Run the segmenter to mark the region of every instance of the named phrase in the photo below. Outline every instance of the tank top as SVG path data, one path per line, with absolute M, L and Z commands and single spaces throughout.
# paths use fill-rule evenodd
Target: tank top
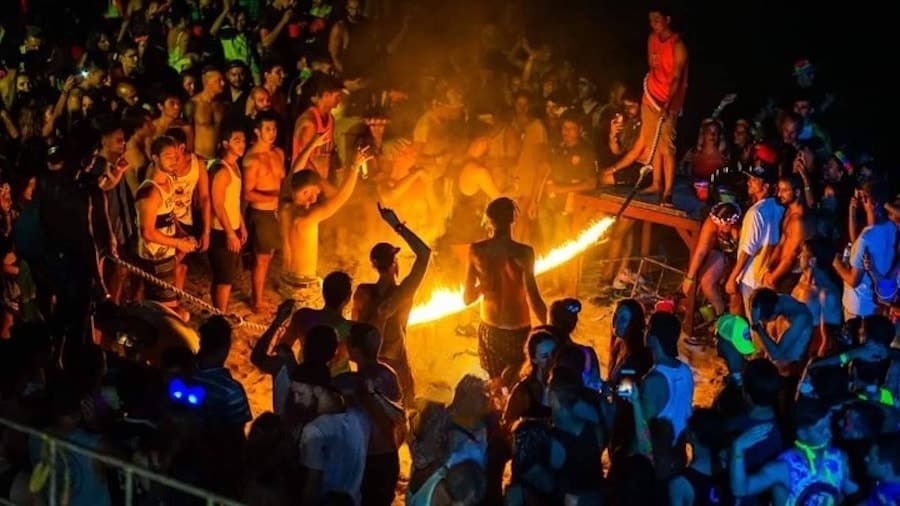
M 832 448 L 826 449 L 822 457 L 812 461 L 800 450 L 796 448 L 791 448 L 782 453 L 777 459 L 788 466 L 789 474 L 787 482 L 788 486 L 788 494 L 786 506 L 810 506 L 820 504 L 839 504 L 841 497 L 840 491 L 841 485 L 848 470 L 844 468 L 844 460 L 840 451 Z
M 675 67 L 674 49 L 680 38 L 679 34 L 674 34 L 664 41 L 654 33 L 650 38 L 649 45 L 649 65 L 650 69 L 647 78 L 646 89 L 650 96 L 661 106 L 671 101 L 676 106 L 673 110 L 680 110 L 684 97 L 684 85 L 678 97 L 671 96 L 671 82 Z M 683 83 L 687 78 L 687 68 L 685 67 L 681 77 Z
M 674 437 L 673 444 L 686 428 L 688 418 L 692 412 L 692 400 L 694 388 L 693 374 L 690 367 L 681 362 L 677 367 L 672 367 L 656 364 L 651 371 L 656 371 L 664 377 L 668 387 L 668 398 L 665 405 L 656 417 L 668 421 L 672 424 Z
M 323 145 L 315 148 L 311 154 L 308 168 L 314 169 L 322 175 L 327 177 L 330 166 L 330 162 L 332 153 L 335 147 L 334 142 L 334 118 L 330 113 L 325 116 L 319 111 L 317 107 L 313 106 L 306 111 L 310 113 L 315 126 L 315 135 L 318 136 L 324 134 L 328 134 L 328 141 Z M 298 149 L 302 149 L 301 145 Z
M 175 215 L 174 192 L 167 192 L 164 188 L 154 181 L 150 180 L 146 180 L 139 186 L 138 193 L 147 186 L 154 186 L 160 194 L 162 198 L 162 202 L 157 212 L 155 223 L 155 227 L 163 234 L 169 237 L 175 237 L 177 230 Z M 167 246 L 147 241 L 143 238 L 142 234 L 138 234 L 138 256 L 143 259 L 148 260 L 161 260 L 171 258 L 176 254 L 176 248 L 172 246 Z M 140 222 L 138 217 L 138 228 L 140 228 Z
M 415 493 L 407 493 L 406 504 L 409 506 L 430 506 L 433 494 L 439 483 L 446 477 L 447 471 L 447 467 L 441 467 L 432 474 L 419 488 Z
M 237 168 L 230 165 L 223 160 L 218 160 L 213 168 L 211 176 L 215 177 L 216 172 L 220 170 L 227 170 L 231 177 L 225 191 L 225 201 L 224 206 L 227 217 L 232 226 L 240 225 L 241 207 L 241 175 Z M 223 226 L 214 214 L 211 227 L 216 230 L 224 230 Z
M 189 172 L 183 176 L 177 176 L 172 179 L 173 187 L 173 197 L 175 208 L 175 215 L 177 220 L 181 223 L 188 226 L 193 225 L 193 219 L 192 206 L 194 191 L 199 180 L 201 165 L 196 155 L 192 153 L 191 156 Z
M 734 502 L 729 488 L 727 485 L 727 476 L 724 480 L 723 477 L 707 475 L 691 467 L 687 467 L 680 475 L 689 482 L 694 493 L 693 506 L 710 506 L 730 504 Z

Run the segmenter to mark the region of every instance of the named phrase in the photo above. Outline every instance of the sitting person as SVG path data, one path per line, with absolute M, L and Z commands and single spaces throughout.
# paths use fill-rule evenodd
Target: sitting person
M 708 117 L 701 124 L 697 144 L 687 152 L 681 162 L 680 166 L 681 172 L 690 174 L 699 179 L 708 179 L 712 173 L 718 169 L 727 165 L 726 146 L 722 135 L 723 125 L 717 120 Z
M 583 355 L 582 379 L 585 387 L 594 390 L 599 390 L 602 384 L 599 360 L 596 353 L 592 347 L 575 343 L 571 336 L 578 324 L 578 316 L 582 308 L 580 300 L 572 298 L 566 298 L 552 302 L 550 309 L 550 325 L 557 331 L 556 335 L 559 340 L 560 347 L 567 346 L 577 347 Z

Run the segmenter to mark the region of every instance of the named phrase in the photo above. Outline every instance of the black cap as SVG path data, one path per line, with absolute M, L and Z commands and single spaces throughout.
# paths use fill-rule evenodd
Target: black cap
M 386 269 L 392 265 L 397 254 L 401 249 L 385 242 L 382 242 L 375 245 L 370 252 L 370 259 L 377 269 Z
M 751 168 L 743 171 L 748 177 L 755 177 L 761 179 L 766 183 L 773 184 L 778 181 L 778 171 L 776 167 L 772 165 L 761 163 L 763 164 L 758 164 Z

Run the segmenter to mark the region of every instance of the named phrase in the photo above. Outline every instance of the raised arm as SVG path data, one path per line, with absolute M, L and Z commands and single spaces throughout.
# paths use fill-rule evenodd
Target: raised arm
M 311 125 L 307 123 L 301 130 L 299 139 L 295 137 L 295 143 L 299 140 L 298 144 L 303 146 L 299 153 L 295 153 L 291 169 L 291 174 L 295 173 L 307 167 L 309 159 L 315 149 L 328 143 L 329 137 L 329 133 L 323 133 L 319 135 L 315 135 L 314 128 L 307 128 L 307 125 Z M 302 139 L 308 139 L 303 143 Z
M 393 294 L 379 305 L 378 310 L 379 315 L 389 315 L 394 313 L 403 302 L 413 298 L 424 277 L 430 260 L 431 250 L 428 245 L 402 223 L 392 210 L 384 208 L 379 205 L 379 211 L 384 219 L 404 240 L 410 247 L 415 255 L 416 259 L 409 274 L 405 277 Z
M 314 207 L 310 211 L 308 217 L 318 222 L 324 221 L 332 216 L 348 201 L 354 190 L 364 164 L 371 160 L 371 156 L 368 153 L 368 148 L 364 148 L 358 152 L 354 163 L 347 175 L 345 180 L 339 188 L 337 192 L 322 204 Z
M 294 301 L 289 299 L 280 304 L 275 317 L 269 326 L 254 346 L 251 353 L 250 359 L 252 364 L 264 372 L 271 375 L 277 375 L 281 368 L 286 364 L 284 356 L 277 354 L 269 354 L 268 351 L 273 340 L 290 314 L 294 306 Z

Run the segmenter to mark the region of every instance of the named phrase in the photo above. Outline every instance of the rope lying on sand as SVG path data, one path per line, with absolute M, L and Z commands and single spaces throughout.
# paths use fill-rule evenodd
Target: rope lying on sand
M 104 257 L 122 267 L 129 272 L 148 282 L 165 289 L 173 291 L 180 300 L 190 305 L 198 307 L 211 314 L 225 317 L 231 322 L 234 327 L 241 327 L 256 332 L 262 333 L 268 329 L 268 325 L 247 321 L 244 318 L 233 313 L 224 313 L 203 300 L 163 280 L 158 278 L 138 267 L 119 258 L 110 256 Z

